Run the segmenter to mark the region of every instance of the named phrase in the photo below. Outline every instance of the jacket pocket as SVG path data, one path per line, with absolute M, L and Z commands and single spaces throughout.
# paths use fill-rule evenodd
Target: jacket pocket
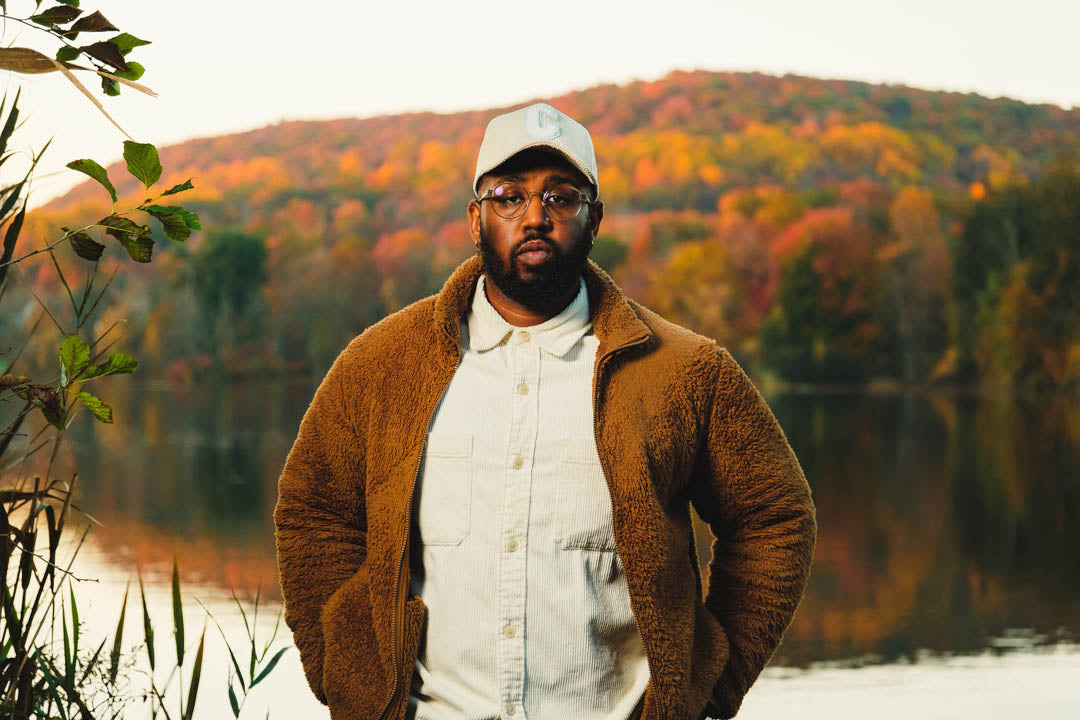
M 417 525 L 423 545 L 451 546 L 460 544 L 469 533 L 471 502 L 471 467 L 472 435 L 465 435 L 432 433 L 428 435 L 426 448 L 417 485 Z
M 323 610 L 321 620 L 324 642 L 323 673 L 323 690 L 332 715 L 362 720 L 374 717 L 391 690 L 383 669 L 372 623 L 368 569 L 365 564 L 331 596 Z
M 559 464 L 556 486 L 555 517 L 555 539 L 563 550 L 585 549 L 590 550 L 615 551 L 615 545 L 612 522 L 612 508 L 609 488 L 592 438 L 568 438 L 564 445 L 564 454 Z

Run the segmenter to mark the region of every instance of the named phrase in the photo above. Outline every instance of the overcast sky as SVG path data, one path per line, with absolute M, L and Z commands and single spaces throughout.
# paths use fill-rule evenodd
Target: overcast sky
M 162 146 L 187 139 L 261 127 L 284 120 L 367 116 L 413 110 L 453 111 L 506 105 L 603 83 L 659 78 L 674 69 L 756 71 L 903 84 L 921 88 L 967 91 L 1071 107 L 1080 105 L 1080 3 L 1076 0 L 816 0 L 775 0 L 530 2 L 422 0 L 401 3 L 331 0 L 309 3 L 268 0 L 82 0 L 86 12 L 97 9 L 122 30 L 153 42 L 130 55 L 148 68 L 142 81 L 160 94 L 156 100 L 126 89 L 119 98 L 102 97 L 91 74 L 79 74 L 134 139 Z M 58 73 L 23 77 L 5 73 L 8 92 L 23 86 L 22 107 L 31 120 L 12 142 L 16 148 L 39 148 L 50 134 L 55 137 L 39 173 L 39 181 L 31 205 L 39 204 L 83 179 L 62 167 L 70 160 L 89 156 L 105 164 L 120 158 L 123 136 Z M 52 54 L 56 48 L 41 34 L 9 22 L 2 39 L 5 45 L 34 47 Z M 33 0 L 8 0 L 11 15 L 29 16 Z M 3 166 L 5 185 L 18 168 Z

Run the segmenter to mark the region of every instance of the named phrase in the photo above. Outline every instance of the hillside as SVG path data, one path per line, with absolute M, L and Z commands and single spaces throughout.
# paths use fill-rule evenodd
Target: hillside
M 1000 264 L 981 264 L 977 278 L 955 265 L 983 236 L 973 236 L 971 218 L 983 213 L 982 232 L 993 233 L 1018 203 L 1039 202 L 1035 188 L 1056 160 L 1080 149 L 1080 111 L 973 95 L 800 77 L 677 71 L 658 81 L 599 86 L 545 100 L 585 123 L 594 137 L 607 213 L 595 256 L 631 294 L 669 316 L 719 340 L 750 365 L 794 381 L 852 381 L 884 378 L 909 383 L 953 379 L 1065 381 L 1080 370 L 1080 350 L 1058 341 L 1052 361 L 1000 358 L 988 349 L 1008 336 L 1002 303 L 1021 303 L 1015 314 L 1072 302 L 1051 279 L 1073 274 L 1080 248 L 1068 231 L 1049 250 L 1033 240 Z M 185 248 L 158 243 L 159 260 L 127 283 L 109 314 L 135 319 L 132 340 L 160 371 L 168 366 L 178 378 L 215 364 L 236 373 L 324 368 L 350 336 L 386 313 L 438 288 L 449 270 L 471 251 L 462 219 L 479 142 L 488 118 L 508 107 L 447 115 L 419 113 L 373 118 L 289 123 L 162 148 L 163 184 L 194 178 L 183 204 L 198 212 L 205 228 L 246 232 L 240 245 L 194 237 Z M 39 210 L 33 220 L 42 231 L 98 218 L 109 208 L 100 187 L 88 182 Z M 240 266 L 230 249 L 245 244 L 261 247 Z M 1058 186 L 1069 187 L 1075 166 L 1060 163 Z M 1073 227 L 1067 207 L 1044 228 Z M 220 277 L 229 290 L 210 290 L 198 277 Z M 1033 266 L 1065 262 L 1032 281 Z M 965 317 L 981 311 L 986 327 L 974 329 Z M 36 276 L 44 291 L 50 286 L 47 266 Z M 120 195 L 129 197 L 137 188 L 119 183 Z M 113 179 L 127 176 L 121 168 L 109 168 Z

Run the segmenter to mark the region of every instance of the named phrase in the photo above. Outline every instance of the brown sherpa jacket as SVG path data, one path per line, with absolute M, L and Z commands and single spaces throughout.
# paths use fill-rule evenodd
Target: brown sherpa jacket
M 812 559 L 816 528 L 815 511 L 803 472 L 771 410 L 733 357 L 713 341 L 667 321 L 623 295 L 607 274 L 590 261 L 584 273 L 598 348 L 594 373 L 595 439 L 613 503 L 613 532 L 650 671 L 641 720 L 697 720 L 711 693 L 721 717 L 731 717 L 779 643 L 803 592 Z M 278 561 L 287 625 L 292 629 L 310 687 L 336 720 L 402 719 L 426 612 L 422 599 L 408 594 L 408 544 L 414 488 L 429 424 L 460 359 L 460 329 L 482 265 L 476 256 L 461 264 L 438 293 L 385 318 L 354 339 L 338 357 L 317 390 L 280 477 L 275 515 Z M 690 503 L 715 534 L 708 595 L 703 598 L 691 526 Z

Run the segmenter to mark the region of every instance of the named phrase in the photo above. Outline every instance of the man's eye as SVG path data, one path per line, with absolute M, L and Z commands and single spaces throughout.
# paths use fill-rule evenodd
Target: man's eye
M 569 198 L 565 196 L 556 193 L 548 194 L 548 200 L 551 204 L 558 205 L 565 204 L 569 202 Z

